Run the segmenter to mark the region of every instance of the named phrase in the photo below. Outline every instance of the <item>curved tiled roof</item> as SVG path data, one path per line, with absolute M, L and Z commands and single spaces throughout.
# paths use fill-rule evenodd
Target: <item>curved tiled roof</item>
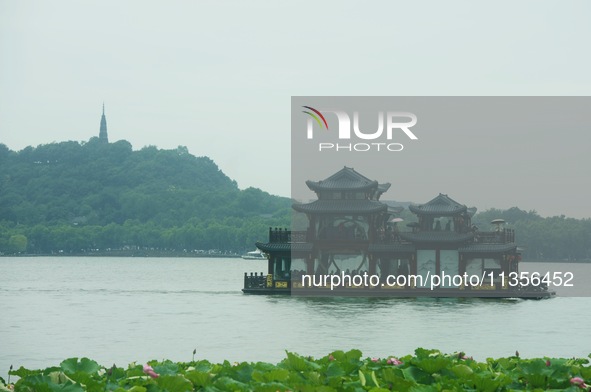
M 292 207 L 295 211 L 306 213 L 330 213 L 355 214 L 374 213 L 383 211 L 387 211 L 387 205 L 378 201 L 370 200 L 358 200 L 340 199 L 338 200 L 317 200 L 313 202 L 305 204 L 293 204 Z
M 451 243 L 455 243 L 468 241 L 473 239 L 474 236 L 473 233 L 458 233 L 451 231 L 426 231 L 422 232 L 418 232 L 414 233 L 410 232 L 399 232 L 400 237 L 408 241 L 415 242 L 428 242 Z
M 378 182 L 370 179 L 357 172 L 352 168 L 344 167 L 344 168 L 324 180 L 318 181 L 306 181 L 306 183 L 310 189 L 314 191 L 335 190 L 364 190 L 378 187 L 381 193 L 385 192 L 390 187 L 390 183 L 382 184 L 378 184 Z
M 391 185 L 390 183 L 386 183 L 382 184 L 378 184 L 377 192 L 376 195 L 376 199 L 380 199 L 378 198 L 389 189 Z
M 439 195 L 427 203 L 419 205 L 410 205 L 409 210 L 416 214 L 425 215 L 440 215 L 449 216 L 459 214 L 467 211 L 467 207 L 455 201 L 444 194 L 439 193 Z

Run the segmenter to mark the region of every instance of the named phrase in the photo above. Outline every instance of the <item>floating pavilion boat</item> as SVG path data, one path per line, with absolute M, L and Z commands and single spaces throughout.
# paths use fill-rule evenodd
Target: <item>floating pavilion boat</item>
M 417 297 L 547 298 L 554 295 L 543 282 L 521 281 L 518 266 L 521 256 L 515 240 L 514 230 L 503 226 L 504 220 L 495 220 L 496 229 L 490 232 L 478 230 L 470 221 L 477 209 L 468 208 L 442 193 L 423 205 L 409 205 L 409 210 L 417 216 L 417 221 L 406 225 L 411 231 L 400 231 L 397 224 L 403 221 L 395 216 L 402 210 L 380 201 L 381 195 L 389 189 L 390 183 L 381 184 L 362 175 L 351 168 L 346 167 L 322 181 L 306 181 L 307 186 L 317 194 L 318 199 L 309 203 L 295 203 L 292 207 L 295 211 L 306 214 L 309 222 L 306 231 L 294 231 L 270 228 L 268 242 L 257 242 L 255 246 L 267 256 L 268 268 L 266 273 L 245 273 L 243 292 L 252 294 L 339 295 Z

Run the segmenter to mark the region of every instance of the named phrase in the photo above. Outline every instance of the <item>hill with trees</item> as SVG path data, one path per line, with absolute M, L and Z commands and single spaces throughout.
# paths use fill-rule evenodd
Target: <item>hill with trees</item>
M 256 241 L 268 239 L 268 227 L 290 227 L 292 216 L 291 199 L 274 196 L 255 188 L 240 190 L 235 182 L 226 176 L 210 158 L 192 156 L 185 147 L 165 151 L 152 146 L 135 151 L 127 140 L 108 144 L 94 138 L 82 143 L 72 141 L 29 147 L 17 152 L 0 143 L 0 254 L 81 254 L 123 251 L 127 254 L 193 254 L 215 250 L 240 253 L 253 248 Z M 472 221 L 482 230 L 489 230 L 491 219 L 503 218 L 516 232 L 516 238 L 526 260 L 591 260 L 591 219 L 577 219 L 560 216 L 543 218 L 534 211 L 526 211 L 514 207 L 507 210 L 492 209 L 475 214 Z M 304 230 L 307 225 L 306 217 L 294 214 L 294 225 Z M 408 223 L 417 219 L 406 207 L 400 216 Z
M 257 188 L 240 190 L 235 182 L 226 176 L 210 158 L 192 156 L 184 146 L 170 151 L 150 146 L 134 152 L 130 143 L 124 140 L 108 144 L 95 139 L 81 143 L 72 141 L 29 147 L 15 153 L 0 143 L 0 252 L 9 254 L 22 252 L 42 254 L 53 253 L 74 253 L 110 249 L 153 249 L 170 251 L 219 250 L 239 252 L 252 248 L 255 241 L 267 238 L 268 226 L 289 226 L 290 199 L 270 195 Z

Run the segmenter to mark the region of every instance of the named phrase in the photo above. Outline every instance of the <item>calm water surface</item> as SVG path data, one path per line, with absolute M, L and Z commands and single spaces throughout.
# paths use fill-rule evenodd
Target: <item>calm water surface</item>
M 142 362 L 152 359 L 191 360 L 193 349 L 197 349 L 196 357 L 216 361 L 280 361 L 287 350 L 318 357 L 336 349 L 360 348 L 366 356 L 406 355 L 417 347 L 438 348 L 446 352 L 463 351 L 479 359 L 513 355 L 516 349 L 525 357 L 542 356 L 586 357 L 591 351 L 591 298 L 560 298 L 539 301 L 529 300 L 427 299 L 315 298 L 243 295 L 241 291 L 244 271 L 266 271 L 266 262 L 237 259 L 145 258 L 39 258 L 0 258 L 0 376 L 5 377 L 10 365 L 34 368 L 56 365 L 68 357 L 89 357 L 104 365 L 116 364 L 122 366 L 134 361 Z

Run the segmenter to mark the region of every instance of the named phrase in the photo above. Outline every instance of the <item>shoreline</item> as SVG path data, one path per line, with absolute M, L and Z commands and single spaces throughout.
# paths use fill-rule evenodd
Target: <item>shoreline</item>
M 17 257 L 139 257 L 186 258 L 241 258 L 243 255 L 234 253 L 226 254 L 221 254 L 217 253 L 211 254 L 198 253 L 180 252 L 150 251 L 133 251 L 128 251 L 93 252 L 71 253 L 35 254 L 14 254 L 10 255 L 4 254 L 0 254 L 0 258 Z M 566 264 L 571 263 L 582 264 L 591 263 L 591 260 L 543 260 L 524 259 L 519 263 L 547 263 Z
M 189 258 L 239 258 L 242 256 L 238 254 L 205 254 L 182 252 L 168 252 L 146 251 L 112 251 L 110 252 L 75 253 L 41 254 L 26 254 L 0 255 L 0 257 L 160 257 L 164 258 L 168 257 Z

